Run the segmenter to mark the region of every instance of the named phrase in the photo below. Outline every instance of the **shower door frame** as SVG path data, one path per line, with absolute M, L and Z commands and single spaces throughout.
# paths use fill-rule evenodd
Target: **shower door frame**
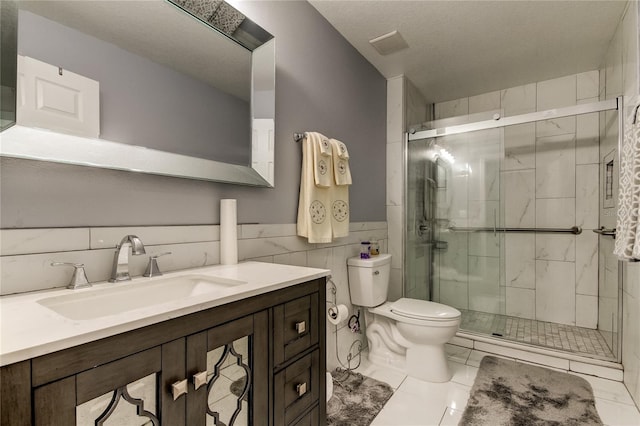
M 513 116 L 503 117 L 499 113 L 494 114 L 493 119 L 427 130 L 417 130 L 411 127 L 404 135 L 405 148 L 403 149 L 404 183 L 403 194 L 405 202 L 409 199 L 408 192 L 408 144 L 415 141 L 471 132 L 498 128 L 547 120 L 613 110 L 618 110 L 618 126 L 617 157 L 618 171 L 620 166 L 622 142 L 624 135 L 624 108 L 623 95 L 612 99 L 590 103 L 523 114 Z M 623 285 L 623 275 L 624 261 L 618 259 L 618 308 L 617 349 L 616 358 L 618 363 L 622 362 L 623 306 L 621 294 Z M 403 256 L 403 276 L 402 295 L 406 297 L 406 287 L 408 275 L 407 260 L 407 204 L 402 218 L 403 236 L 402 252 Z M 433 298 L 432 289 L 433 285 L 433 263 L 429 267 L 429 299 Z M 487 338 L 494 338 L 493 336 L 481 334 Z M 525 345 L 530 345 L 523 342 L 516 342 Z M 532 346 L 544 348 L 544 346 L 534 345 Z M 433 260 L 431 254 L 429 259 Z M 502 339 L 498 339 L 502 341 L 509 341 Z

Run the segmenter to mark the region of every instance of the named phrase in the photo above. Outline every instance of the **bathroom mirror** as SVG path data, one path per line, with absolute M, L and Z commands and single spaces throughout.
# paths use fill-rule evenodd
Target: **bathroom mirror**
M 0 156 L 31 159 L 247 185 L 272 187 L 274 183 L 275 73 L 275 40 L 273 36 L 222 0 L 97 0 L 49 0 L 35 1 L 2 2 L 2 133 L 0 139 Z M 24 58 L 31 58 L 63 75 L 89 79 L 99 84 L 99 124 L 96 137 L 56 128 L 57 118 L 53 124 L 29 121 L 20 109 L 30 98 L 41 111 L 55 109 L 67 100 L 53 102 L 54 108 L 40 98 L 40 92 L 29 89 L 29 81 L 18 65 L 18 78 L 6 64 L 24 63 Z M 69 102 L 74 109 L 87 98 L 71 97 Z M 16 13 L 10 13 L 10 3 L 16 5 Z M 17 102 L 17 113 L 11 108 Z M 17 28 L 17 37 L 10 34 Z

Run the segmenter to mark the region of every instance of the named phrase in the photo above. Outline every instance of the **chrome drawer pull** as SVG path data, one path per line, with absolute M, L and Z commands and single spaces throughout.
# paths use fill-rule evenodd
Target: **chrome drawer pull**
M 186 394 L 187 394 L 188 390 L 187 388 L 188 384 L 187 378 L 183 380 L 174 383 L 171 385 L 172 391 L 173 401 L 177 400 L 181 395 Z
M 193 377 L 194 389 L 197 390 L 202 386 L 206 384 L 207 384 L 207 370 L 200 372 L 193 375 Z
M 296 392 L 298 395 L 298 397 L 302 397 L 307 391 L 307 384 L 306 382 L 301 384 L 296 385 Z
M 302 321 L 295 324 L 295 328 L 297 332 L 299 335 L 305 333 L 306 329 L 306 322 L 304 321 Z

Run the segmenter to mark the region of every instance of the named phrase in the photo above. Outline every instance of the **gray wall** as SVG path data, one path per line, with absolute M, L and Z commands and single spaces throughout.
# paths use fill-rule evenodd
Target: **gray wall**
M 106 42 L 22 9 L 19 15 L 18 53 L 43 61 L 100 82 L 100 137 L 107 140 L 159 149 L 164 151 L 244 165 L 250 164 L 250 106 L 248 102 L 218 89 L 206 83 Z M 246 67 L 250 67 L 251 58 L 247 50 Z M 248 94 L 251 82 L 246 80 Z
M 219 199 L 224 198 L 238 198 L 238 219 L 240 223 L 295 223 L 300 177 L 301 147 L 291 139 L 294 132 L 309 130 L 319 131 L 345 141 L 350 149 L 353 183 L 351 193 L 351 221 L 386 221 L 385 194 L 386 83 L 384 78 L 354 49 L 306 2 L 261 1 L 242 3 L 244 11 L 260 25 L 276 36 L 277 49 L 276 102 L 276 189 L 253 188 L 67 165 L 2 158 L 0 165 L 0 224 L 1 228 L 185 224 L 217 223 L 219 219 Z

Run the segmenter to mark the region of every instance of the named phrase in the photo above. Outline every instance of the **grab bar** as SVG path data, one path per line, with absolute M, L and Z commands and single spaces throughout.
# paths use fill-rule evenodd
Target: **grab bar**
M 593 232 L 599 234 L 603 236 L 610 236 L 614 238 L 615 240 L 616 236 L 616 228 L 608 229 L 607 229 L 603 226 L 598 229 L 594 229 Z
M 507 228 L 485 227 L 449 227 L 447 229 L 453 232 L 482 232 L 503 233 L 568 233 L 578 235 L 582 233 L 582 228 L 578 226 L 576 226 L 566 229 L 544 228 Z

